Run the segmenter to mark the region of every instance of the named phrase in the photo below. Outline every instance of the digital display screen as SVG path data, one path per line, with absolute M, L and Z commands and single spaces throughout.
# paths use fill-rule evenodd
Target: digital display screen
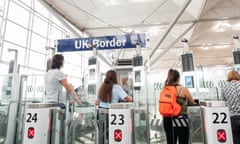
M 185 87 L 190 88 L 194 88 L 194 85 L 193 76 L 185 76 Z
M 141 75 L 140 71 L 135 71 L 135 82 L 141 82 Z
M 88 85 L 88 94 L 92 95 L 96 94 L 96 85 L 95 84 L 93 85 Z
M 89 72 L 89 79 L 91 80 L 95 80 L 95 69 L 90 69 Z
M 237 68 L 237 71 L 240 75 L 240 68 Z

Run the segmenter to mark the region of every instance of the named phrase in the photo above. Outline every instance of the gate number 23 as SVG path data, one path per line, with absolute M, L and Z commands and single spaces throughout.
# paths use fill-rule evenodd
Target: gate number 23
M 111 124 L 112 125 L 123 125 L 125 121 L 124 120 L 124 115 L 122 114 L 117 114 L 119 115 L 115 114 L 111 114 L 111 119 L 112 117 Z
M 227 118 L 227 114 L 225 112 L 217 113 L 213 112 L 215 113 L 212 113 L 213 117 L 213 124 L 224 124 L 228 123 Z

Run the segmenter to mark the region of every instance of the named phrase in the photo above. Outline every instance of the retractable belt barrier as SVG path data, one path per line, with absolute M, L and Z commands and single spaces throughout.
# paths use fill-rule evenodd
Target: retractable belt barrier
M 119 103 L 115 104 L 111 104 L 110 106 L 109 113 L 109 144 L 132 144 L 133 142 L 133 127 L 132 129 L 133 123 L 133 107 L 132 103 Z
M 204 102 L 200 102 L 204 129 L 204 138 L 205 144 L 233 144 L 232 131 L 231 127 L 231 123 L 230 119 L 229 110 L 225 101 L 208 101 Z

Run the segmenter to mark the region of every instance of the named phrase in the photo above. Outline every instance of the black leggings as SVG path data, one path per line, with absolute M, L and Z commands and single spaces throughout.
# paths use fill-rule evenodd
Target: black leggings
M 240 144 L 240 135 L 239 137 L 240 131 L 240 116 L 234 116 L 230 117 L 231 119 L 232 134 L 233 136 L 233 144 Z
M 172 120 L 174 118 L 168 117 L 164 117 L 163 120 L 164 128 L 167 140 L 167 144 L 176 144 L 178 139 L 178 144 L 188 144 L 189 138 L 189 127 L 173 127 Z

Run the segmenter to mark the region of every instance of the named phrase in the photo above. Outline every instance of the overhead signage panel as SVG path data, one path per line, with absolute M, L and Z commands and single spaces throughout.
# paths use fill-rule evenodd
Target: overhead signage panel
M 142 46 L 140 47 L 145 47 L 146 45 L 145 34 L 126 34 L 128 35 L 112 36 L 96 37 L 86 38 L 66 39 L 64 39 L 58 40 L 57 47 L 57 51 L 60 52 L 80 51 L 85 51 L 92 50 L 94 46 L 97 50 L 112 49 L 134 48 L 136 48 L 136 44 L 137 42 Z

